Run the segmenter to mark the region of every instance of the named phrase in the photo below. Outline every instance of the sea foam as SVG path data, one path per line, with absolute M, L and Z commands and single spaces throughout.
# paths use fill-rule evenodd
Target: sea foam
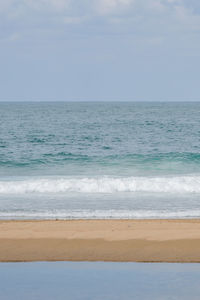
M 31 178 L 12 180 L 14 181 L 6 180 L 0 181 L 0 194 L 14 194 L 37 193 L 65 193 L 69 192 L 88 193 L 107 193 L 130 192 L 140 192 L 163 193 L 200 193 L 200 176 L 179 176 L 175 177 L 94 177 L 92 178 L 88 177 L 82 178 L 74 177 L 52 178 Z
M 200 210 L 185 210 L 181 211 L 173 210 L 175 211 L 157 210 L 116 210 L 112 209 L 108 210 L 94 210 L 84 209 L 82 210 L 55 210 L 37 211 L 37 212 L 28 210 L 30 211 L 23 210 L 4 212 L 6 211 L 0 211 L 0 219 L 153 219 L 157 218 L 162 219 L 189 218 L 199 218 L 200 214 Z

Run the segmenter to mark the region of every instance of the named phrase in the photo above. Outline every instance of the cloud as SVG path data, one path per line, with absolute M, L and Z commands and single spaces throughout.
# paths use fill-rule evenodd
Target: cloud
M 187 6 L 187 0 L 36 0 L 0 0 L 0 12 L 5 14 L 5 16 L 14 10 L 24 12 L 24 14 L 28 12 L 37 13 L 41 12 L 45 13 L 46 12 L 54 14 L 61 14 L 65 13 L 70 14 L 75 14 L 74 17 L 85 14 L 86 15 L 94 15 L 96 14 L 107 15 L 115 13 L 122 14 L 126 13 L 128 14 L 138 12 L 138 7 L 141 13 L 147 11 L 151 12 L 153 11 L 158 12 L 162 12 L 169 8 L 176 8 L 177 5 L 182 6 Z
M 103 14 L 107 14 L 112 13 L 117 11 L 117 12 L 125 10 L 129 8 L 135 1 L 133 0 L 98 0 L 94 2 L 94 7 L 97 12 L 98 13 Z
M 87 33 L 97 35 L 117 34 L 122 34 L 146 35 L 151 40 L 158 40 L 168 33 L 172 35 L 176 34 L 176 31 L 181 32 L 196 31 L 200 31 L 200 16 L 198 13 L 198 4 L 197 0 L 36 0 L 0 0 L 0 25 L 4 27 L 9 28 L 7 36 L 11 36 L 16 32 L 25 31 L 34 31 L 37 27 L 37 35 L 40 29 L 41 33 L 47 31 L 52 31 L 52 35 L 61 30 L 65 34 L 65 29 L 68 25 L 80 34 Z
M 25 0 L 24 3 L 27 7 L 33 8 L 37 10 L 55 10 L 59 12 L 63 11 L 64 10 L 68 9 L 70 2 L 70 0 L 41 0 L 37 1 L 33 0 Z
M 67 16 L 63 18 L 63 22 L 66 24 L 79 24 L 86 18 L 80 17 L 69 17 Z
M 53 15 L 55 15 L 67 10 L 69 6 L 70 2 L 70 0 L 35 0 L 37 1 L 31 0 L 1 0 L 0 3 L 0 13 L 5 19 L 6 17 L 9 19 L 21 17 L 26 17 L 26 15 L 43 14 L 49 13 Z
M 16 32 L 13 33 L 7 36 L 3 37 L 0 38 L 0 41 L 1 43 L 4 42 L 8 43 L 18 41 L 16 40 L 20 40 L 21 36 L 21 34 Z

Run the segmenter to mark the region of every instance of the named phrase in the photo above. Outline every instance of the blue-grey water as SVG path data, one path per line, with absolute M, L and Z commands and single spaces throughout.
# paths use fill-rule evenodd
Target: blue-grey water
M 200 271 L 200 264 L 159 264 L 115 263 L 73 262 L 37 263 L 33 263 L 0 263 L 0 299 L 5 300 L 53 300 L 57 299 L 62 300 L 66 299 L 71 300 L 141 300 L 179 300 L 199 300 L 200 289 L 199 285 Z
M 177 218 L 200 217 L 200 103 L 70 103 L 16 103 L 0 103 L 0 218 L 152 218 Z

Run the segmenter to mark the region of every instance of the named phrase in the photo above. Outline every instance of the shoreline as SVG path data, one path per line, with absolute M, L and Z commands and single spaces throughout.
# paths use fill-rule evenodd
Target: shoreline
M 73 220 L 0 220 L 0 262 L 17 262 L 40 261 L 105 261 L 128 262 L 200 262 L 200 219 L 133 219 Z

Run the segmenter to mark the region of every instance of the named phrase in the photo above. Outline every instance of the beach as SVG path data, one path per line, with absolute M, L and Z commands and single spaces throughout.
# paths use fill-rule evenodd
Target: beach
M 45 261 L 113 261 L 124 262 L 128 261 L 137 262 L 200 262 L 200 219 L 180 220 L 160 220 L 155 220 L 57 220 L 25 221 L 0 221 L 0 262 Z

